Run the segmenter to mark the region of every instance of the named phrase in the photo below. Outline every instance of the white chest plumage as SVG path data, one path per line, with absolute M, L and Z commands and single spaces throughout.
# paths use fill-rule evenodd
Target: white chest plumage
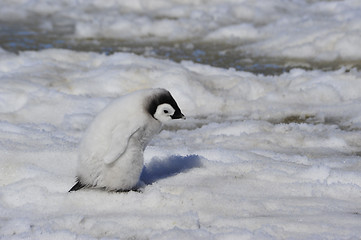
M 137 185 L 143 166 L 143 151 L 153 136 L 157 134 L 161 130 L 162 124 L 166 119 L 185 118 L 169 92 L 163 89 L 147 89 L 126 95 L 113 102 L 97 115 L 84 134 L 79 150 L 78 165 L 77 173 L 78 183 L 69 191 L 74 191 L 84 187 L 89 187 L 104 188 L 108 190 L 128 190 L 132 189 Z

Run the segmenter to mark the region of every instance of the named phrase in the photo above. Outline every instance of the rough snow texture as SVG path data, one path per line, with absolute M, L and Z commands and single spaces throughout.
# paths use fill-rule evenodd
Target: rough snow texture
M 122 53 L 109 56 L 94 53 L 52 49 L 35 52 L 21 52 L 16 55 L 0 49 L 0 239 L 251 239 L 360 239 L 361 232 L 361 72 L 347 67 L 334 71 L 307 70 L 294 69 L 279 76 L 266 76 L 186 62 L 178 63 Z M 239 1 L 117 0 L 110 1 L 94 0 L 89 1 L 3 0 L 0 4 L 0 21 L 31 21 L 44 31 L 61 30 L 76 38 L 112 38 L 129 41 L 150 41 L 167 42 L 191 40 L 202 43 L 215 42 L 235 45 L 241 53 L 246 52 L 253 56 L 264 56 L 292 59 L 303 59 L 307 62 L 322 61 L 338 61 L 345 63 L 361 60 L 361 0 L 334 1 L 284 0 L 257 1 L 249 0 Z M 143 192 L 113 193 L 97 190 L 84 190 L 68 193 L 75 180 L 78 143 L 88 124 L 112 99 L 135 90 L 160 86 L 169 90 L 188 119 L 168 126 L 150 144 L 145 153 L 145 167 L 142 174 Z
M 23 52 L 17 55 L 2 51 L 0 55 L 0 236 L 4 239 L 222 239 L 345 239 L 361 237 L 361 166 L 360 162 L 361 136 L 361 73 L 355 70 L 348 71 L 344 69 L 328 72 L 295 69 L 278 77 L 266 76 L 215 68 L 189 62 L 177 63 L 121 53 L 108 56 L 92 53 L 80 53 L 64 50 L 45 50 L 38 52 Z M 141 179 L 144 183 L 143 192 L 113 193 L 97 190 L 82 190 L 71 193 L 67 192 L 74 182 L 77 148 L 81 135 L 91 120 L 111 99 L 134 90 L 150 87 L 162 87 L 170 90 L 187 118 L 168 127 L 155 138 L 145 152 L 145 167 Z
M 59 30 L 64 31 L 77 38 L 110 38 L 122 40 L 159 41 L 163 42 L 191 40 L 205 42 L 231 43 L 239 46 L 238 50 L 242 53 L 246 52 L 253 56 L 263 56 L 292 59 L 309 59 L 326 62 L 337 61 L 356 61 L 361 59 L 361 13 L 361 1 L 357 0 L 332 1 L 320 1 L 298 0 L 291 1 L 279 0 L 256 1 L 252 0 L 235 1 L 231 0 L 221 0 L 203 1 L 187 0 L 183 1 L 175 0 L 132 0 L 128 1 L 120 0 L 107 1 L 97 0 L 86 1 L 68 0 L 57 1 L 39 0 L 5 0 L 0 2 L 0 20 L 11 21 L 27 21 L 41 17 L 42 21 L 33 21 L 37 26 L 45 31 Z

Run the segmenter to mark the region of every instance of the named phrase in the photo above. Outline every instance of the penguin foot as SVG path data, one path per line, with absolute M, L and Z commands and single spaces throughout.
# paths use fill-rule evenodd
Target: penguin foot
M 119 189 L 114 191 L 117 193 L 127 193 L 132 191 L 136 192 L 141 193 L 143 192 L 141 188 L 139 188 L 133 187 L 135 188 L 125 190 L 123 189 Z

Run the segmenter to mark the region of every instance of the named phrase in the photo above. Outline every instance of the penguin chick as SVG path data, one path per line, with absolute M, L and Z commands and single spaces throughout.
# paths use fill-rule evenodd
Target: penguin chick
M 173 119 L 185 119 L 185 118 L 173 97 L 166 89 L 147 89 L 134 92 L 123 96 L 111 103 L 102 111 L 97 115 L 86 131 L 80 144 L 77 172 L 77 182 L 69 191 L 75 191 L 84 187 L 103 188 L 109 191 L 127 191 L 135 189 L 140 177 L 143 167 L 143 153 L 145 148 L 153 136 L 159 133 L 163 124 Z

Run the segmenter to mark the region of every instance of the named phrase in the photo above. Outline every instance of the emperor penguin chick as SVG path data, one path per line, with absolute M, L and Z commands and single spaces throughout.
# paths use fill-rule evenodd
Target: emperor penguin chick
M 86 131 L 80 144 L 77 172 L 77 182 L 69 191 L 75 191 L 84 187 L 99 188 L 104 188 L 109 191 L 128 191 L 135 188 L 139 180 L 144 165 L 143 153 L 145 148 L 153 136 L 159 133 L 163 124 L 173 119 L 185 119 L 185 118 L 173 97 L 166 89 L 147 89 L 137 91 L 123 96 L 111 103 L 102 111 L 97 115 Z

